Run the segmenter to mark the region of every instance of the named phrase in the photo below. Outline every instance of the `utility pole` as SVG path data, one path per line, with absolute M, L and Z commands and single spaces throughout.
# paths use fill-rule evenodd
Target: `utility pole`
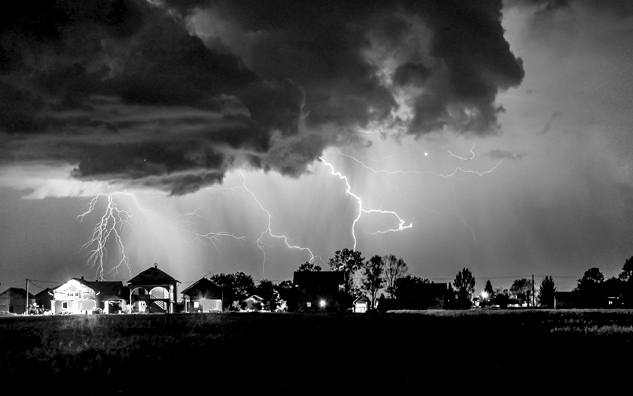
M 25 302 L 26 300 L 25 307 L 26 309 L 25 312 L 27 316 L 29 313 L 29 280 L 27 277 L 26 282 L 26 291 Z
M 532 275 L 532 306 L 534 309 L 535 305 L 535 299 L 534 290 L 535 292 L 534 283 L 534 275 Z

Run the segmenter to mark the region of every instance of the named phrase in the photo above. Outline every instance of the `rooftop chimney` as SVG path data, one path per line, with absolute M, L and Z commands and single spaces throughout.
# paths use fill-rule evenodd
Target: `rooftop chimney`
M 157 268 L 157 263 L 155 263 L 155 268 Z

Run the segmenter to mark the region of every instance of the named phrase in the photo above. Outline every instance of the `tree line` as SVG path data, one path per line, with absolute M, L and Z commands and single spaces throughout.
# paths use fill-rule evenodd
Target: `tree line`
M 351 308 L 354 300 L 364 295 L 368 297 L 373 308 L 380 299 L 388 298 L 423 307 L 429 297 L 425 285 L 432 283 L 429 279 L 411 275 L 408 266 L 404 260 L 392 254 L 375 255 L 367 260 L 360 251 L 345 248 L 337 251 L 327 263 L 330 271 L 339 271 L 344 273 L 344 282 L 340 291 L 341 305 Z M 292 280 L 285 280 L 277 284 L 264 278 L 256 286 L 252 277 L 242 272 L 230 274 L 214 274 L 210 279 L 225 290 L 225 300 L 233 302 L 229 308 L 233 309 L 248 308 L 243 301 L 254 294 L 263 298 L 262 306 L 257 308 L 273 311 L 283 309 L 291 305 L 296 295 Z M 553 308 L 557 289 L 552 276 L 546 276 L 538 288 L 527 278 L 515 279 L 509 289 L 494 288 L 488 279 L 479 298 L 479 307 L 498 306 L 504 309 L 513 302 L 530 307 L 535 306 Z M 606 292 L 620 296 L 624 306 L 633 306 L 633 256 L 625 262 L 620 275 L 605 281 L 599 268 L 592 268 L 586 271 L 573 291 L 578 296 L 579 305 L 590 307 L 598 304 L 598 296 Z M 472 307 L 474 298 L 475 279 L 469 268 L 463 268 L 449 285 L 445 298 L 445 309 L 468 309 Z M 322 267 L 312 262 L 305 262 L 297 268 L 298 272 L 315 272 L 322 271 Z

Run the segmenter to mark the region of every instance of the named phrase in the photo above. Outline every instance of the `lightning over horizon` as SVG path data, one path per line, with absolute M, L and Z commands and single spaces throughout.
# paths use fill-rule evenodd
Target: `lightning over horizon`
M 353 239 L 353 250 L 356 250 L 357 242 L 357 238 L 355 232 L 356 225 L 364 213 L 368 214 L 373 213 L 385 214 L 395 216 L 398 221 L 398 228 L 391 228 L 386 230 L 382 230 L 375 232 L 381 234 L 386 234 L 386 233 L 403 231 L 413 227 L 413 222 L 405 226 L 406 221 L 401 218 L 395 211 L 384 210 L 380 209 L 364 209 L 362 199 L 357 195 L 351 191 L 351 186 L 347 177 L 340 172 L 335 170 L 333 165 L 326 161 L 323 157 L 319 157 L 319 160 L 329 167 L 332 175 L 338 177 L 345 182 L 347 188 L 345 192 L 356 200 L 358 204 L 358 214 L 354 220 L 351 227 L 351 232 Z

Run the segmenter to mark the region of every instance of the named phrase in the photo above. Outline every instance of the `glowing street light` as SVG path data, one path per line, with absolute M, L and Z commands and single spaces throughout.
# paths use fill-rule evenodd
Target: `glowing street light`
M 489 295 L 486 291 L 484 291 L 481 293 L 481 297 L 484 299 L 487 299 Z
M 323 299 L 321 299 L 319 303 L 319 305 L 321 308 L 325 308 L 326 305 L 326 301 Z

